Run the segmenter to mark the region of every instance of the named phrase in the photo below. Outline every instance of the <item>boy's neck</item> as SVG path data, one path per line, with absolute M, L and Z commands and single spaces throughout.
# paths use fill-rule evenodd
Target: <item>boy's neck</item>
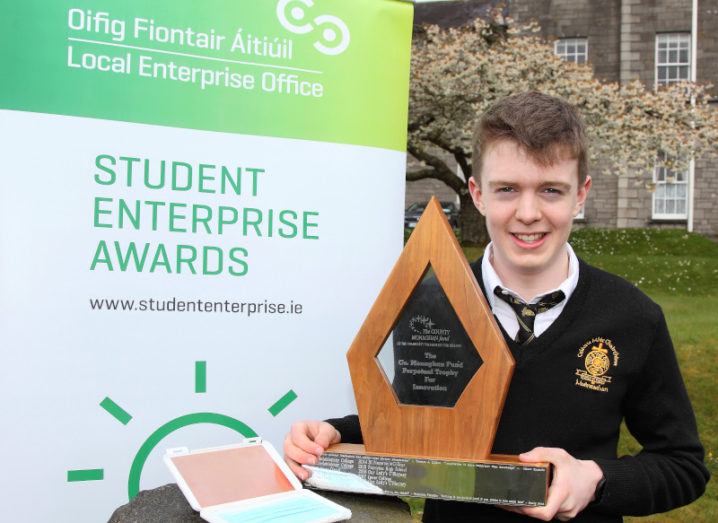
M 515 270 L 508 270 L 499 263 L 497 263 L 492 249 L 490 262 L 504 286 L 516 293 L 526 302 L 528 302 L 537 296 L 543 295 L 557 288 L 568 278 L 570 265 L 568 250 L 564 252 L 557 261 L 548 268 L 540 272 L 530 271 L 523 272 Z

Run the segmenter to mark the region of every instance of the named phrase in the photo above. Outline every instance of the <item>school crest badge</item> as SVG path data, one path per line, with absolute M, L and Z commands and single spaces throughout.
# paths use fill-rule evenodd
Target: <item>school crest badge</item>
M 575 385 L 584 388 L 600 392 L 608 392 L 612 377 L 609 372 L 612 366 L 617 368 L 619 360 L 619 353 L 612 341 L 609 339 L 601 337 L 596 337 L 583 344 L 579 350 L 577 356 L 581 362 L 582 366 L 576 369 L 575 374 L 576 378 Z

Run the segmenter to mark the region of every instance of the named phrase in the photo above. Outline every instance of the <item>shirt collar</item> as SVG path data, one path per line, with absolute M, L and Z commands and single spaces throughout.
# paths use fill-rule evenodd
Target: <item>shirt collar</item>
M 515 296 L 519 297 L 517 293 L 504 285 L 492 265 L 490 260 L 492 256 L 492 242 L 490 242 L 485 249 L 481 268 L 483 284 L 490 307 L 494 309 L 497 298 L 493 293 L 493 290 L 497 285 L 507 290 Z M 566 248 L 569 258 L 569 266 L 568 277 L 556 288 L 547 291 L 538 296 L 533 297 L 528 303 L 536 302 L 540 296 L 559 290 L 564 292 L 566 303 L 578 284 L 579 270 L 579 266 L 578 259 L 570 244 L 566 243 Z

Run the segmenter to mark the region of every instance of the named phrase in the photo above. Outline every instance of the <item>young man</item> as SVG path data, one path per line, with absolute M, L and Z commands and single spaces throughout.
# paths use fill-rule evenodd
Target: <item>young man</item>
M 575 218 L 590 191 L 585 130 L 576 110 L 561 99 L 529 91 L 500 100 L 483 115 L 474 139 L 474 173 L 468 183 L 475 205 L 484 216 L 491 241 L 482 259 L 471 265 L 517 363 L 493 446 L 494 454 L 517 454 L 526 462 L 544 461 L 553 464 L 553 477 L 546 506 L 530 508 L 496 507 L 480 504 L 427 500 L 424 522 L 562 520 L 589 522 L 619 522 L 623 515 L 642 515 L 664 511 L 691 502 L 703 493 L 709 474 L 703 464 L 703 449 L 698 438 L 694 415 L 683 383 L 662 312 L 658 306 L 628 282 L 579 261 L 567 241 Z M 294 424 L 284 443 L 285 459 L 301 479 L 309 474 L 300 464 L 313 464 L 329 444 L 361 441 L 361 435 L 356 415 L 324 422 L 302 422 Z M 636 455 L 617 458 L 616 449 L 622 419 L 644 449 Z

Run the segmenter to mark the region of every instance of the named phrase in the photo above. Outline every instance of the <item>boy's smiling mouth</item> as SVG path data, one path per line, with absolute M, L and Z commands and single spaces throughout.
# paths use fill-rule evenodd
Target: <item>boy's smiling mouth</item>
M 537 243 L 544 239 L 547 235 L 547 233 L 511 233 L 512 236 L 518 240 L 523 243 L 532 245 Z

